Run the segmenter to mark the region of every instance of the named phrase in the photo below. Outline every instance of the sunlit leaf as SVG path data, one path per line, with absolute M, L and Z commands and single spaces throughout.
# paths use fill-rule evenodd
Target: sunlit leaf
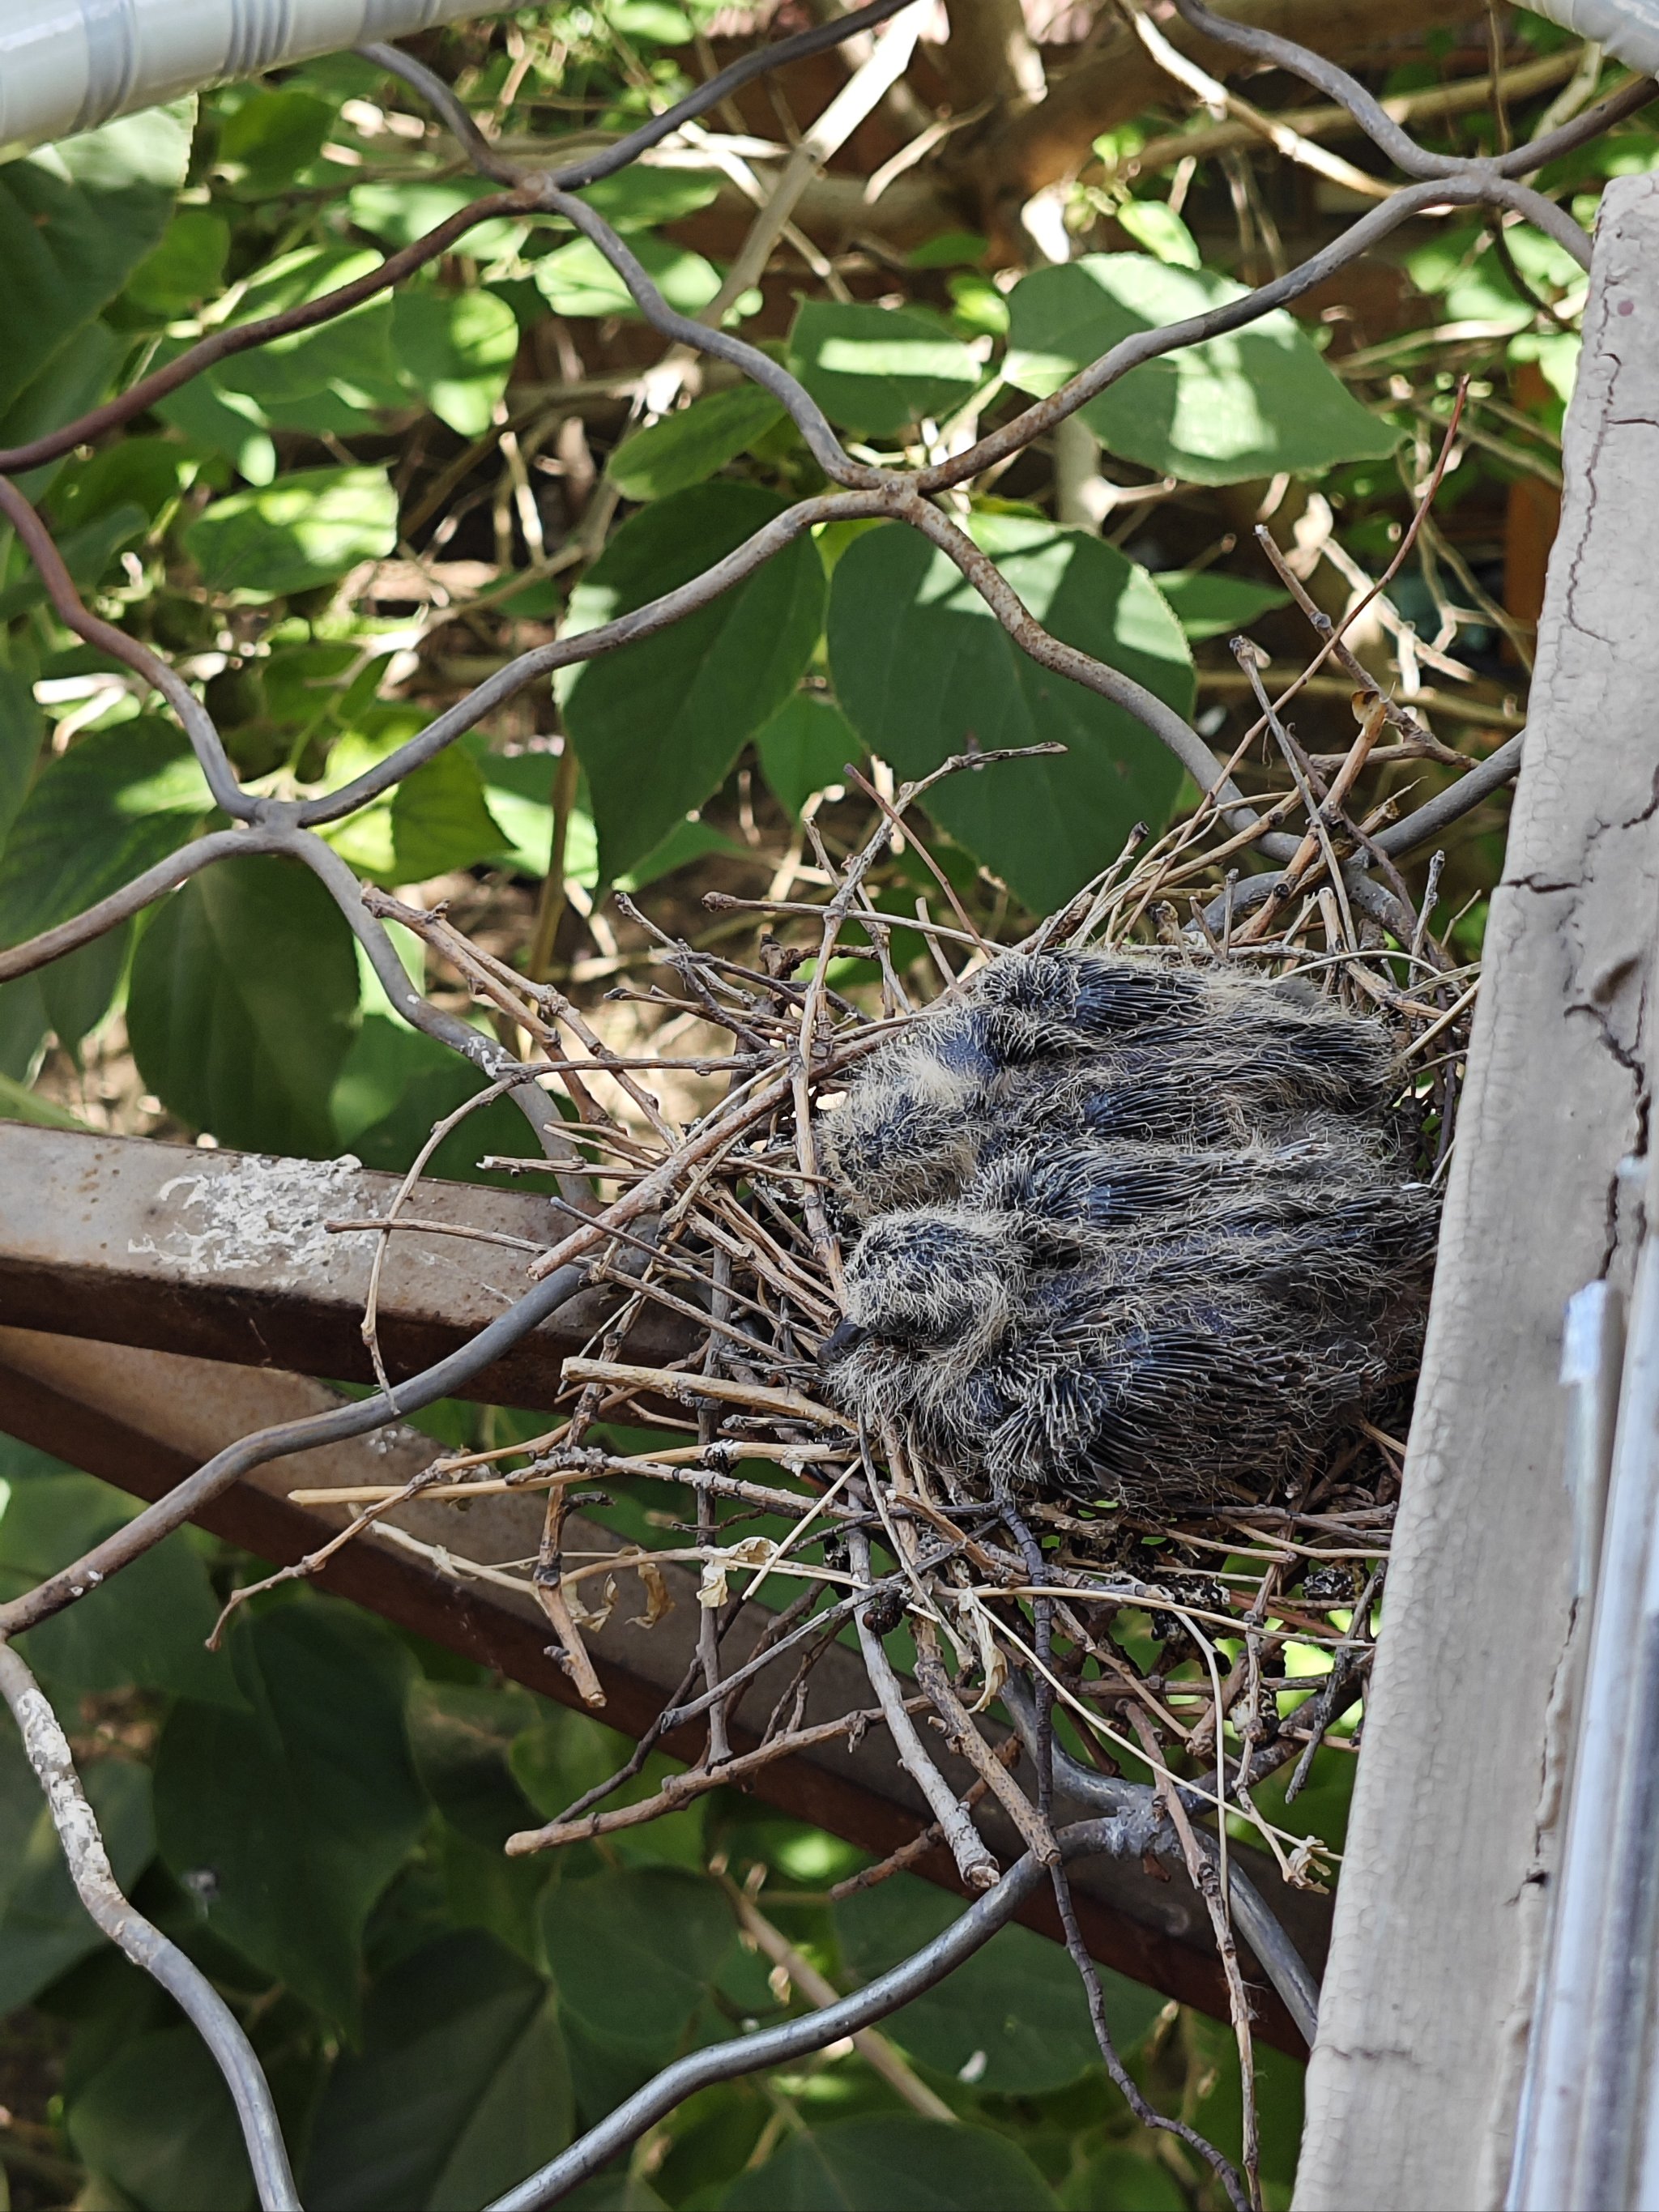
M 173 216 L 158 246 L 141 260 L 127 281 L 124 297 L 138 307 L 167 317 L 180 314 L 215 293 L 221 284 L 230 244 L 230 227 L 222 216 L 204 208 L 184 208 Z
M 0 942 L 15 942 L 65 920 L 125 884 L 184 843 L 211 803 L 204 780 L 180 731 L 157 718 L 143 717 L 85 735 L 63 756 L 48 762 L 21 805 L 0 860 Z
M 893 435 L 922 418 L 946 416 L 976 388 L 983 373 L 966 346 L 940 322 L 913 310 L 811 300 L 802 302 L 789 337 L 789 365 L 833 422 L 876 436 Z
M 204 587 L 256 602 L 337 579 L 361 560 L 385 557 L 396 546 L 397 496 L 383 471 L 368 467 L 294 471 L 271 485 L 232 495 L 209 506 L 185 532 L 185 546 L 199 566 Z
M 0 408 L 9 404 L 37 374 L 122 288 L 132 270 L 160 243 L 186 172 L 194 118 L 193 100 L 135 113 L 0 166 L 0 290 L 6 301 L 8 339 L 0 366 Z
M 758 386 L 745 383 L 705 397 L 622 441 L 612 453 L 606 472 L 623 496 L 640 501 L 662 497 L 707 479 L 785 416 L 781 404 Z
M 1289 603 L 1289 593 L 1275 586 L 1213 570 L 1176 571 L 1158 572 L 1152 580 L 1174 610 L 1188 639 L 1194 642 L 1243 629 L 1262 614 Z
M 1279 309 L 1233 332 L 1141 364 L 1087 404 L 1082 416 L 1114 455 L 1190 481 L 1214 485 L 1388 454 L 1399 434 L 1352 397 L 1289 314 Z M 1212 271 L 1170 267 L 1144 254 L 1106 254 L 1032 271 L 1011 292 L 1011 346 L 1003 373 L 1016 387 L 1044 397 L 1132 334 L 1199 315 L 1246 296 L 1246 288 Z
M 476 438 L 488 428 L 503 392 L 520 343 L 518 321 L 505 302 L 484 289 L 448 294 L 429 287 L 405 287 L 396 295 L 392 343 L 398 363 L 437 416 L 463 437 Z
M 570 318 L 638 317 L 639 312 L 619 275 L 590 240 L 581 236 L 533 263 L 534 282 L 553 312 Z M 670 306 L 684 314 L 695 316 L 712 301 L 720 287 L 720 273 L 702 255 L 648 234 L 630 239 L 630 247 Z

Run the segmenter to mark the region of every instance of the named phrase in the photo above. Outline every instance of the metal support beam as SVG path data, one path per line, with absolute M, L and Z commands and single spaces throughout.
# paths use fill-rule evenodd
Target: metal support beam
M 0 1328 L 0 1427 L 139 1496 L 156 1498 L 236 1436 L 333 1403 L 325 1386 L 294 1375 L 258 1372 L 172 1353 Z M 548 1652 L 547 1629 L 533 1603 L 513 1591 L 461 1578 L 370 1532 L 342 1550 L 319 1577 L 319 1584 L 568 1705 L 580 1702 L 570 1681 Z M 1096 1861 L 1073 1881 L 1086 1940 L 1102 1963 L 1224 2019 L 1227 2000 L 1204 1908 L 1188 1884 L 1121 1863 Z M 327 1447 L 255 1471 L 201 1516 L 204 1526 L 280 1565 L 306 1556 L 343 1525 L 344 1510 L 293 1506 L 289 1491 L 404 1480 L 432 1461 L 431 1440 L 400 1426 L 352 1443 Z M 786 1811 L 883 1856 L 914 1837 L 927 1818 L 918 1792 L 895 1761 L 885 1730 L 874 1728 L 854 1747 L 836 1742 L 758 1771 L 755 1793 Z M 623 1601 L 588 1641 L 607 1698 L 605 1721 L 637 1736 L 657 1715 L 694 1653 L 698 1607 L 692 1573 L 672 1564 L 663 1570 L 677 1604 L 648 1633 L 630 1620 L 638 1608 Z M 397 1525 L 428 1544 L 465 1544 L 471 1557 L 490 1562 L 533 1554 L 540 1534 L 541 1499 L 522 1495 L 475 1502 L 460 1522 L 442 1506 L 410 1504 L 396 1515 Z M 1322 1964 L 1329 1908 L 1323 1896 L 1287 1889 L 1266 1856 L 1235 1844 L 1233 1852 L 1266 1894 L 1316 1975 Z M 815 1670 L 806 1721 L 830 1719 L 868 1700 L 856 1656 L 835 1645 Z M 1276 1995 L 1253 1977 L 1263 2040 L 1300 2055 L 1302 2041 Z M 749 1714 L 768 1712 L 793 1668 L 793 1656 L 759 1676 Z M 595 1524 L 572 1517 L 565 1538 L 570 1547 L 614 1548 L 617 1539 Z M 954 1891 L 959 1887 L 948 1853 L 935 1851 L 916 1870 Z M 1021 1848 L 996 1814 L 985 1821 L 987 1838 L 1006 1861 Z M 1051 1903 L 1040 1896 L 1021 1915 L 1030 1924 L 1057 1936 Z M 665 1746 L 686 1759 L 701 1748 L 695 1723 Z M 757 1628 L 740 1619 L 732 1630 L 733 1657 L 740 1661 Z M 933 1752 L 962 1789 L 972 1778 L 937 1745 Z M 455 1204 L 493 1202 L 500 1194 L 453 1187 Z M 752 1748 L 756 1737 L 738 1725 L 733 1749 Z
M 375 1379 L 362 1329 L 376 1237 L 331 1232 L 327 1222 L 384 1217 L 401 1181 L 346 1160 L 314 1163 L 0 1123 L 0 1323 L 352 1382 Z M 526 1251 L 460 1236 L 399 1231 L 390 1240 L 379 1297 L 379 1338 L 390 1376 L 400 1380 L 458 1349 L 525 1290 Z M 562 1358 L 583 1348 L 615 1300 L 603 1291 L 580 1295 L 475 1381 L 470 1394 L 477 1400 L 540 1410 L 556 1402 Z M 406 1213 L 536 1248 L 555 1243 L 568 1219 L 541 1192 L 427 1182 Z M 649 1309 L 628 1340 L 630 1358 L 654 1365 L 680 1355 L 692 1340 L 683 1321 Z

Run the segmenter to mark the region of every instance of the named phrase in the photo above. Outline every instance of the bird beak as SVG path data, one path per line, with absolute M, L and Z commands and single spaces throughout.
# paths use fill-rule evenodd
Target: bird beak
M 847 1354 L 868 1340 L 870 1333 L 867 1328 L 843 1318 L 820 1346 L 817 1358 L 819 1365 L 826 1365 Z

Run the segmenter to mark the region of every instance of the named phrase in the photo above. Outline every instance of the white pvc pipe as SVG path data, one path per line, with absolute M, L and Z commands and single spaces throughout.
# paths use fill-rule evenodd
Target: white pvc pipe
M 160 104 L 208 84 L 247 76 L 370 41 L 399 38 L 457 17 L 498 12 L 508 0 L 0 0 L 0 156 L 94 127 L 115 116 Z
M 1556 23 L 1601 46 L 1606 54 L 1642 74 L 1659 76 L 1659 0 L 1528 0 L 1528 4 Z

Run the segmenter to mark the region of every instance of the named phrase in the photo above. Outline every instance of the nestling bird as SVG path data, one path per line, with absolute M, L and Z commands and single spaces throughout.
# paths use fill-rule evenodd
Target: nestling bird
M 1066 1494 L 1166 1507 L 1268 1490 L 1316 1462 L 1340 1427 L 1411 1369 L 1426 1303 L 1437 1212 L 1434 1193 L 1410 1179 L 1388 1112 L 1397 1075 L 1387 1033 L 1297 988 L 1136 954 L 1005 955 L 872 1054 L 823 1128 L 823 1150 L 846 1211 L 862 1229 L 846 1265 L 844 1318 L 823 1350 L 831 1395 L 875 1426 L 891 1423 L 953 1480 L 1008 1497 Z

